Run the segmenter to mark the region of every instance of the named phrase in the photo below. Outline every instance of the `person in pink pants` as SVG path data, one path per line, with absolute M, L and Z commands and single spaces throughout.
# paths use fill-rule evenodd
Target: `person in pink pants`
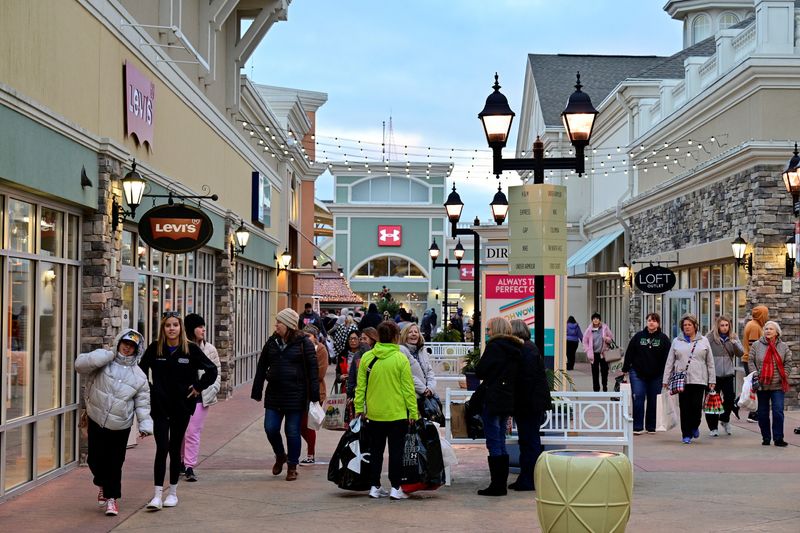
M 217 366 L 218 371 L 216 381 L 202 392 L 185 434 L 182 451 L 182 455 L 186 481 L 191 482 L 198 481 L 194 468 L 197 464 L 198 460 L 201 436 L 207 414 L 210 406 L 217 402 L 217 396 L 220 386 L 220 377 L 221 373 L 219 356 L 215 346 L 205 341 L 206 333 L 206 327 L 204 319 L 199 315 L 193 313 L 185 316 L 184 323 L 188 339 L 198 345 L 209 359 Z

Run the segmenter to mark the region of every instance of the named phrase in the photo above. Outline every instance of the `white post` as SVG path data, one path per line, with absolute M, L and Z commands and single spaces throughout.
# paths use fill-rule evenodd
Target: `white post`
M 709 59 L 705 57 L 689 57 L 684 60 L 685 74 L 685 80 L 686 100 L 688 101 L 700 92 L 700 79 L 699 68 Z
M 726 29 L 719 31 L 716 35 L 717 74 L 720 77 L 734 66 L 733 64 L 735 55 L 732 44 L 734 37 L 742 30 L 734 30 Z
M 756 26 L 756 54 L 785 55 L 794 55 L 794 30 L 795 8 L 793 0 L 755 0 Z

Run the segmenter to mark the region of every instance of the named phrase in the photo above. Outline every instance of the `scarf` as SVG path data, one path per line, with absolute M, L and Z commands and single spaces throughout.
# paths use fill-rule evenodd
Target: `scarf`
M 788 392 L 789 388 L 788 380 L 784 369 L 783 362 L 776 349 L 776 342 L 773 340 L 768 340 L 768 346 L 759 377 L 759 382 L 766 385 L 771 384 L 774 376 L 774 370 L 777 367 L 781 380 L 781 386 L 783 393 Z

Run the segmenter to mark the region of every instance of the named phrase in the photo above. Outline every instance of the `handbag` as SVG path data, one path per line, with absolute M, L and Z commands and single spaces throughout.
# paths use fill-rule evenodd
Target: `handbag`
M 621 360 L 623 356 L 621 348 L 612 340 L 607 351 L 602 355 L 607 363 L 615 362 Z
M 694 351 L 698 341 L 694 341 L 685 369 L 682 371 L 673 371 L 670 377 L 668 385 L 671 395 L 682 393 L 684 391 L 686 382 L 687 371 L 692 359 Z
M 706 400 L 704 406 L 704 414 L 717 415 L 724 413 L 721 396 L 715 391 L 710 391 L 706 397 Z

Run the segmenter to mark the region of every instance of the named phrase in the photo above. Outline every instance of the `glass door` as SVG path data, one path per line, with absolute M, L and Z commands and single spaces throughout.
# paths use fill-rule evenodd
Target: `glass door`
M 664 322 L 662 330 L 671 338 L 675 338 L 681 333 L 680 324 L 681 317 L 688 313 L 696 315 L 695 291 L 687 290 L 689 291 L 670 291 L 663 294 L 664 311 Z
M 139 326 L 141 325 L 137 319 L 139 315 L 138 303 L 139 286 L 138 288 L 139 277 L 134 269 L 130 269 L 123 267 L 120 275 L 122 299 L 121 322 L 122 329 L 129 328 L 137 329 L 143 336 L 146 332 L 140 331 Z

